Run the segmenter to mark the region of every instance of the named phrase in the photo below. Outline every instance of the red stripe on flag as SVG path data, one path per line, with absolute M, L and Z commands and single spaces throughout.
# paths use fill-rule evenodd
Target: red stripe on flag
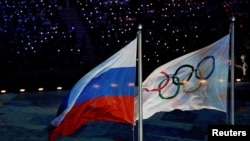
M 134 96 L 106 96 L 104 97 L 100 97 L 86 101 L 80 104 L 74 105 L 70 111 L 67 114 L 62 122 L 55 128 L 49 133 L 49 140 L 51 141 L 55 141 L 58 136 L 66 136 L 71 134 L 82 125 L 88 122 L 93 121 L 101 120 L 118 122 L 134 124 Z

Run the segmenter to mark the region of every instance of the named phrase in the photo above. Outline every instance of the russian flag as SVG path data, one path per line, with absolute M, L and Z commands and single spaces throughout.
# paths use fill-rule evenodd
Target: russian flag
M 73 87 L 69 93 L 62 102 L 59 108 L 57 116 L 51 123 L 55 128 L 49 131 L 49 141 L 55 141 L 58 136 L 66 136 L 72 134 L 74 131 L 87 122 L 101 120 L 119 122 L 125 123 L 134 124 L 134 106 L 136 71 L 137 40 L 135 39 L 126 46 L 106 60 L 93 69 L 81 78 Z

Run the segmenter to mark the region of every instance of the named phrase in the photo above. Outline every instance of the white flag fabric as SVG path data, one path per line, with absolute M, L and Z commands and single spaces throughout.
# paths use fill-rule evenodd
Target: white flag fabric
M 230 36 L 228 34 L 217 41 L 203 48 L 180 57 L 169 62 L 159 67 L 152 72 L 145 80 L 142 84 L 142 89 L 143 119 L 149 118 L 153 115 L 158 112 L 164 112 L 171 111 L 177 109 L 185 111 L 186 110 L 212 109 L 227 112 L 227 95 L 229 60 L 229 40 Z M 138 107 L 138 97 L 136 97 L 135 102 L 136 109 Z M 135 115 L 137 119 L 138 119 L 138 115 Z

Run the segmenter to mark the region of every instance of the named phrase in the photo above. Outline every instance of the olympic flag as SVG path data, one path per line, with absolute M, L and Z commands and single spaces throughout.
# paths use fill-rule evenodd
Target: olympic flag
M 180 57 L 169 62 L 161 66 L 156 69 L 146 78 L 142 84 L 142 95 L 143 119 L 147 119 L 157 112 L 166 111 L 171 111 L 175 109 L 186 110 L 213 109 L 221 111 L 226 112 L 227 108 L 227 96 L 228 76 L 229 68 L 228 64 L 229 60 L 229 35 L 224 36 L 224 37 L 208 46 Z M 138 107 L 139 99 L 140 98 L 136 97 L 135 101 L 135 105 L 137 109 Z M 137 119 L 138 119 L 138 115 L 135 115 Z
M 136 67 L 137 43 L 137 38 L 130 43 L 105 61 L 96 67 L 84 76 L 77 82 L 68 95 L 61 104 L 58 115 L 51 123 L 55 128 L 49 132 L 49 141 L 55 141 L 58 136 L 65 136 L 71 134 L 82 125 L 90 121 L 102 120 L 134 124 L 134 103 Z

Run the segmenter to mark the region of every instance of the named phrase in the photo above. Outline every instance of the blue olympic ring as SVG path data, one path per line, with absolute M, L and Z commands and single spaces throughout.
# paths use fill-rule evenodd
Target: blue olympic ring
M 206 57 L 199 62 L 196 68 L 198 69 L 202 63 L 206 60 L 211 58 L 213 62 L 212 64 L 213 66 L 211 72 L 205 77 L 203 77 L 203 79 L 207 79 L 211 76 L 214 71 L 215 65 L 215 60 L 214 56 L 208 56 Z M 195 75 L 197 79 L 200 79 L 200 75 L 199 77 L 196 70 Z

